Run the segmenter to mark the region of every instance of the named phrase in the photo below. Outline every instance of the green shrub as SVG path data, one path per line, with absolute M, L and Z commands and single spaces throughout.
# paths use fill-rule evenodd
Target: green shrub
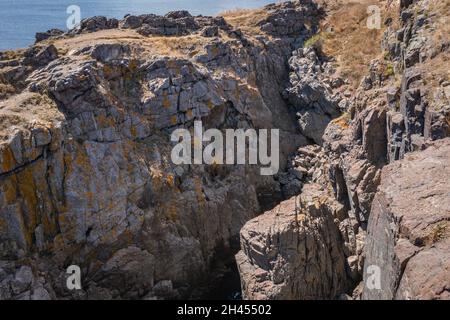
M 307 47 L 312 47 L 317 50 L 320 51 L 322 50 L 323 43 L 323 39 L 322 34 L 317 34 L 305 41 L 304 46 L 304 47 L 309 48 Z
M 388 64 L 386 67 L 385 72 L 386 73 L 384 73 L 386 77 L 389 77 L 395 75 L 395 70 L 393 64 Z

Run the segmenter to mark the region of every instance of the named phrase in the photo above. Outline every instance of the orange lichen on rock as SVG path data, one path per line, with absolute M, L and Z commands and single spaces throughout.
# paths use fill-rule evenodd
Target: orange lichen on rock
M 1 156 L 0 161 L 1 159 L 1 164 L 2 172 L 8 172 L 14 169 L 16 165 L 16 161 L 15 160 L 12 152 L 9 146 L 5 145 L 4 145 L 2 149 L 1 151 L 0 149 Z
M 171 107 L 171 103 L 169 97 L 168 99 L 168 95 L 166 91 L 164 91 L 163 96 L 162 106 L 165 108 L 169 108 Z
M 4 195 L 4 200 L 5 198 L 7 204 L 12 204 L 16 201 L 17 195 L 17 179 L 15 175 L 11 175 L 13 176 L 6 177 L 2 182 L 2 192 Z

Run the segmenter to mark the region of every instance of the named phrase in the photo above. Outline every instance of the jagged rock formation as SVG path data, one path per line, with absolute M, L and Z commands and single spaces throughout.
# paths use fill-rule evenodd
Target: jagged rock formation
M 408 154 L 404 160 L 393 163 L 383 168 L 382 182 L 373 202 L 365 248 L 366 266 L 379 266 L 381 273 L 381 291 L 375 287 L 364 288 L 363 299 L 450 299 L 450 279 L 448 271 L 450 266 L 450 240 L 449 236 L 450 204 L 450 190 L 447 179 L 450 175 L 450 138 L 435 143 L 424 151 Z M 368 272 L 366 267 L 365 280 L 370 281 Z
M 444 62 L 447 58 L 450 45 L 447 28 L 445 24 L 448 7 L 448 1 L 427 3 L 423 1 L 405 1 L 400 8 L 400 25 L 398 29 L 391 26 L 385 34 L 382 44 L 393 63 L 393 68 L 403 73 L 400 88 L 389 88 L 390 102 L 394 103 L 395 109 L 388 112 L 388 123 L 389 157 L 390 161 L 401 159 L 407 152 L 422 149 L 423 138 L 432 140 L 441 139 L 450 134 L 450 117 L 449 102 L 450 94 L 444 69 L 448 69 Z M 435 32 L 434 37 L 431 32 Z
M 84 20 L 80 27 L 67 33 L 57 30 L 36 34 L 36 44 L 24 51 L 0 52 L 0 299 L 155 299 L 198 298 L 206 293 L 225 268 L 223 262 L 238 252 L 239 234 L 241 249 L 236 258 L 240 273 L 244 298 L 272 299 L 397 298 L 448 298 L 448 274 L 443 271 L 446 265 L 448 205 L 447 166 L 443 155 L 448 153 L 449 119 L 448 30 L 445 22 L 449 1 L 401 1 L 398 8 L 387 7 L 392 1 L 377 1 L 385 12 L 400 12 L 385 20 L 383 29 L 363 34 L 379 40 L 383 49 L 363 56 L 364 70 L 341 50 L 327 51 L 337 41 L 361 47 L 351 35 L 365 27 L 366 2 L 329 4 L 322 1 L 302 0 L 269 5 L 260 10 L 226 13 L 223 17 L 194 17 L 184 10 L 161 15 L 126 16 L 123 20 L 95 17 Z M 238 165 L 220 166 L 192 165 L 175 166 L 170 160 L 170 133 L 177 128 L 192 128 L 194 120 L 202 120 L 206 129 L 280 128 L 281 171 L 273 177 L 260 176 L 258 166 Z M 368 292 L 361 281 L 368 265 L 377 263 L 388 270 L 381 283 L 388 287 L 379 293 Z M 66 268 L 73 264 L 81 266 L 83 290 L 66 290 Z M 341 28 L 333 26 L 342 14 L 355 15 L 356 25 Z M 415 177 L 425 175 L 424 167 L 437 172 L 428 182 L 435 187 L 415 183 Z M 418 208 L 403 220 L 396 220 L 404 201 Z M 424 279 L 425 260 L 435 271 L 435 276 Z M 431 212 L 430 203 L 439 198 L 439 212 Z M 412 225 L 420 214 L 428 217 L 424 224 Z M 412 187 L 405 192 L 398 181 L 404 181 Z M 361 79 L 348 73 L 349 68 L 354 74 L 366 73 Z M 387 207 L 386 202 L 399 203 L 399 207 Z M 390 233 L 380 235 L 389 223 Z
M 305 160 L 310 167 L 321 160 L 315 178 L 299 179 L 303 188 L 297 198 L 316 199 L 316 205 L 295 206 L 299 201 L 294 197 L 272 210 L 248 222 L 241 231 L 241 251 L 237 256 L 242 279 L 244 298 L 279 299 L 331 298 L 360 298 L 364 289 L 363 298 L 420 298 L 424 299 L 447 298 L 448 277 L 446 255 L 440 251 L 445 245 L 445 239 L 428 251 L 424 247 L 424 256 L 429 258 L 436 275 L 420 279 L 428 271 L 423 258 L 412 264 L 403 280 L 402 275 L 407 260 L 420 250 L 402 223 L 399 211 L 397 219 L 389 204 L 393 201 L 408 203 L 408 194 L 416 194 L 413 220 L 427 216 L 426 202 L 425 189 L 416 185 L 414 171 L 406 173 L 408 166 L 425 168 L 432 157 L 447 142 L 435 141 L 434 148 L 421 155 L 408 157 L 422 159 L 409 165 L 407 160 L 402 164 L 393 164 L 383 171 L 385 177 L 381 188 L 388 188 L 390 196 L 379 205 L 381 191 L 377 193 L 383 167 L 387 164 L 403 158 L 408 152 L 427 149 L 431 140 L 438 140 L 450 135 L 447 126 L 449 101 L 445 94 L 448 75 L 440 69 L 448 67 L 448 33 L 441 37 L 431 37 L 430 30 L 445 33 L 444 19 L 449 3 L 418 1 L 401 2 L 399 16 L 385 20 L 386 31 L 380 43 L 386 51 L 371 61 L 367 73 L 356 90 L 351 90 L 337 72 L 341 67 L 334 57 L 327 56 L 318 44 L 294 51 L 290 63 L 292 73 L 286 95 L 297 113 L 301 132 L 315 143 L 322 146 L 322 152 Z M 371 264 L 380 266 L 383 273 L 382 289 L 372 293 L 367 291 L 362 280 L 364 273 Z M 309 260 L 305 259 L 305 234 L 320 234 L 326 224 L 326 232 L 334 241 L 327 241 L 319 236 L 309 236 L 309 246 L 317 248 L 314 253 L 308 252 Z M 298 223 L 298 214 L 302 211 L 307 222 L 315 219 L 319 209 L 324 220 L 310 229 L 308 223 Z M 442 184 L 449 178 L 442 163 L 440 169 L 442 174 L 437 193 L 448 196 L 448 188 Z M 401 182 L 394 181 L 397 174 L 411 180 L 411 190 L 404 190 Z M 449 213 L 448 201 L 442 199 L 437 221 Z M 327 43 L 327 32 L 314 38 Z M 445 224 L 438 233 L 447 238 Z M 382 234 L 385 228 L 394 229 L 388 235 Z M 301 161 L 300 171 L 304 173 L 305 161 Z M 324 266 L 334 266 L 330 275 Z M 402 252 L 395 256 L 394 247 Z M 441 163 L 444 156 L 436 155 Z M 332 31 L 333 26 L 324 23 Z
M 303 188 L 302 194 L 298 197 L 292 197 L 271 210 L 247 223 L 241 231 L 241 246 L 242 250 L 237 256 L 237 261 L 241 277 L 246 280 L 243 283 L 243 294 L 246 299 L 332 299 L 349 288 L 351 284 L 347 276 L 343 242 L 338 228 L 333 220 L 342 214 L 343 206 L 336 202 L 328 203 L 331 199 L 319 185 L 309 184 Z
M 0 182 L 0 292 L 3 299 L 54 298 L 164 298 L 197 297 L 205 293 L 221 253 L 231 255 L 242 225 L 282 197 L 280 183 L 272 177 L 261 177 L 256 166 L 175 166 L 170 160 L 171 147 L 170 133 L 178 127 L 192 127 L 194 120 L 202 120 L 206 128 L 251 128 L 280 129 L 282 168 L 286 164 L 288 155 L 307 142 L 297 129 L 293 115 L 282 96 L 288 77 L 287 61 L 298 37 L 308 38 L 312 31 L 304 26 L 320 13 L 313 2 L 268 7 L 260 23 L 272 36 L 262 31 L 258 39 L 247 36 L 220 18 L 192 17 L 186 12 L 173 12 L 163 17 L 152 15 L 126 17 L 120 21 L 97 17 L 84 20 L 79 29 L 65 34 L 55 31 L 37 35 L 38 43 L 24 52 L 2 53 L 1 72 L 2 85 L 11 90 L 2 92 L 1 111 Z M 65 287 L 65 269 L 72 263 L 82 268 L 83 290 L 72 292 Z M 289 25 L 288 36 L 283 28 Z M 16 288 L 16 281 L 25 283 Z
M 313 46 L 305 48 L 301 48 L 294 52 L 289 62 L 292 71 L 290 77 L 290 86 L 286 91 L 290 103 L 295 107 L 299 121 L 299 125 L 303 134 L 312 140 L 317 144 L 322 145 L 323 143 L 322 137 L 327 126 L 331 120 L 338 117 L 341 112 L 338 105 L 342 98 L 339 93 L 333 94 L 332 87 L 324 81 L 327 77 L 329 79 L 334 72 L 330 62 L 323 62 L 316 52 Z

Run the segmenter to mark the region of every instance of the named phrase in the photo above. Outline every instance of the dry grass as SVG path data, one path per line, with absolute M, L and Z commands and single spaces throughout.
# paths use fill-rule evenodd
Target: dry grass
M 133 45 L 137 44 L 150 55 L 161 55 L 175 57 L 185 57 L 201 50 L 205 44 L 212 40 L 199 35 L 177 36 L 170 37 L 160 36 L 143 36 L 139 34 L 134 30 L 128 30 L 114 29 L 112 30 L 105 30 L 93 33 L 84 34 L 71 38 L 57 40 L 53 43 L 57 48 L 59 52 L 68 52 L 85 47 L 94 43 L 120 43 Z
M 423 73 L 426 84 L 434 86 L 438 86 L 441 80 L 446 81 L 450 81 L 450 53 L 446 52 L 439 55 L 434 58 L 427 61 L 426 62 L 423 67 L 424 71 Z
M 61 121 L 64 119 L 64 115 L 60 113 L 55 103 L 48 96 L 35 93 L 23 92 L 22 93 L 15 95 L 4 100 L 0 100 L 0 139 L 2 139 L 9 134 L 8 133 L 12 126 L 25 126 L 34 121 L 38 120 L 44 123 L 51 123 L 55 121 Z
M 8 84 L 0 83 L 0 99 L 3 99 L 15 93 L 16 91 L 16 90 L 12 85 Z
M 430 106 L 436 109 L 439 109 L 439 106 L 442 106 L 442 101 L 435 101 L 435 92 L 441 88 L 440 83 L 443 81 L 450 81 L 450 52 L 445 52 L 447 53 L 442 53 L 436 57 L 427 61 L 419 67 L 422 69 L 423 80 L 424 86 L 430 90 L 425 91 L 427 96 L 430 102 Z
M 341 76 L 348 79 L 354 87 L 358 86 L 363 76 L 367 74 L 370 61 L 381 56 L 381 51 L 380 42 L 385 29 L 383 22 L 390 16 L 394 17 L 397 13 L 398 9 L 392 6 L 388 11 L 385 5 L 385 1 L 362 1 L 356 2 L 342 1 L 331 10 L 330 15 L 323 24 L 321 28 L 321 37 L 323 40 L 323 50 L 326 55 L 335 57 L 337 60 L 336 67 Z M 367 8 L 369 4 L 374 4 L 382 8 L 382 29 L 369 29 L 367 26 Z
M 171 56 L 183 57 L 188 56 L 192 56 L 198 53 L 203 50 L 203 46 L 209 42 L 210 42 L 210 39 L 196 35 L 188 35 L 190 36 L 170 37 L 151 37 L 147 38 L 143 46 L 148 47 L 156 54 Z
M 321 32 L 305 43 L 305 45 L 320 46 L 325 54 L 336 58 L 336 67 L 341 76 L 348 79 L 353 87 L 357 87 L 363 76 L 367 74 L 370 61 L 381 56 L 382 54 L 380 45 L 381 39 L 386 27 L 383 23 L 388 17 L 392 17 L 395 23 L 398 13 L 398 9 L 393 2 L 388 9 L 386 5 L 388 1 L 384 0 L 329 0 L 320 2 L 327 7 L 328 16 L 323 23 L 321 27 Z M 251 35 L 263 33 L 258 26 L 260 22 L 267 18 L 268 12 L 263 9 L 236 9 L 223 12 L 219 14 L 224 17 L 226 21 L 234 27 L 239 28 L 244 32 Z M 370 29 L 367 26 L 367 20 L 368 16 L 367 9 L 369 5 L 378 5 L 382 10 L 382 27 L 380 30 Z
M 433 44 L 437 46 L 444 42 L 449 42 L 450 32 L 450 25 L 448 22 L 450 11 L 450 0 L 430 0 L 428 8 L 428 14 L 434 14 L 435 16 L 434 21 L 435 19 L 435 30 L 432 35 Z
M 10 50 L 6 51 L 1 51 L 0 54 L 0 61 L 3 60 L 13 60 L 22 58 L 25 50 L 21 49 L 17 50 L 13 50 L 15 51 Z
M 448 223 L 447 221 L 443 221 L 434 226 L 429 237 L 428 241 L 426 241 L 427 243 L 432 244 L 440 241 L 444 239 L 448 236 Z
M 263 9 L 236 9 L 232 10 L 229 10 L 219 13 L 218 16 L 222 16 L 227 22 L 235 28 L 241 29 L 245 33 L 250 34 L 264 34 L 258 25 L 259 23 L 268 17 L 268 12 Z
M 450 0 L 430 0 L 427 15 L 433 15 L 432 21 L 434 22 L 433 25 L 434 30 L 430 32 L 433 46 L 438 47 L 445 43 L 450 42 L 450 26 L 449 22 L 450 10 Z

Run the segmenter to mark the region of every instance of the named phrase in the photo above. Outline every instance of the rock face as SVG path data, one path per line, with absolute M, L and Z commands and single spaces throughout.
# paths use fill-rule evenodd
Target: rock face
M 193 17 L 186 11 L 175 11 L 169 13 L 163 17 L 151 14 L 147 15 L 133 16 L 127 16 L 121 23 L 121 27 L 126 29 L 127 28 L 136 29 L 138 33 L 146 36 L 153 35 L 178 36 L 191 34 L 192 33 L 201 30 L 202 36 L 209 37 L 217 36 L 219 28 L 223 30 L 229 30 L 230 26 L 226 23 L 224 19 L 220 17 L 216 18 L 198 16 L 200 17 Z
M 286 167 L 288 155 L 307 142 L 297 128 L 293 114 L 283 96 L 284 85 L 288 80 L 288 59 L 295 43 L 294 38 L 284 36 L 263 38 L 257 41 L 234 29 L 221 18 L 193 17 L 186 12 L 172 12 L 163 17 L 152 15 L 128 16 L 122 21 L 100 17 L 85 19 L 79 28 L 63 35 L 55 31 L 37 37 L 39 42 L 25 52 L 12 57 L 1 54 L 1 85 L 14 89 L 5 93 L 0 103 L 0 292 L 4 298 L 98 299 L 185 298 L 202 296 L 208 289 L 210 279 L 216 278 L 217 259 L 222 254 L 234 255 L 241 227 L 281 196 L 281 183 L 273 177 L 260 177 L 258 166 L 233 165 L 220 167 L 197 165 L 174 165 L 170 159 L 173 144 L 169 135 L 177 128 L 192 128 L 194 120 L 202 120 L 204 127 L 221 129 L 280 129 L 281 169 Z M 71 292 L 66 286 L 66 268 L 70 265 L 80 265 L 83 289 Z M 314 5 L 296 3 L 290 7 L 311 18 L 317 11 Z M 304 19 L 291 24 L 290 31 L 308 35 Z M 172 36 L 167 42 L 160 37 L 154 35 Z M 288 14 L 284 19 L 299 18 Z M 96 38 L 97 32 L 108 36 Z
M 329 198 L 319 185 L 311 184 L 304 187 L 301 196 L 292 198 L 283 202 L 272 210 L 252 220 L 244 226 L 241 232 L 241 245 L 242 251 L 236 257 L 238 266 L 242 279 L 243 298 L 250 299 L 331 299 L 346 291 L 351 283 L 346 271 L 346 262 L 343 250 L 343 242 L 339 231 L 333 220 L 343 208 L 337 203 L 325 203 Z
M 338 117 L 341 113 L 338 106 L 339 103 L 342 99 L 338 94 L 334 95 L 332 89 L 324 80 L 326 77 L 331 75 L 332 71 L 331 65 L 322 61 L 313 47 L 308 47 L 299 49 L 295 51 L 289 61 L 292 71 L 290 77 L 291 86 L 286 91 L 289 101 L 296 109 L 301 131 L 305 136 L 311 139 L 317 144 L 322 145 L 323 142 L 322 137 L 327 126 L 331 120 Z
M 64 34 L 65 33 L 61 30 L 57 29 L 52 29 L 45 32 L 38 32 L 35 37 L 36 39 L 36 43 L 43 41 L 52 37 L 56 37 Z
M 366 28 L 366 4 L 358 2 L 341 11 L 328 2 L 304 0 L 271 4 L 259 10 L 225 13 L 223 17 L 194 16 L 183 10 L 164 15 L 127 15 L 122 20 L 94 17 L 83 20 L 80 27 L 65 33 L 55 29 L 36 34 L 36 44 L 25 50 L 0 53 L 0 299 L 172 299 L 204 297 L 221 280 L 236 252 L 244 299 L 420 298 L 448 298 L 448 165 L 450 116 L 449 41 L 446 23 L 449 1 L 401 1 L 397 17 L 387 18 L 383 27 L 367 36 L 379 38 L 384 52 L 362 47 L 353 29 Z M 171 160 L 171 132 L 182 128 L 193 130 L 195 120 L 201 120 L 205 129 L 280 129 L 280 170 L 275 176 L 260 176 L 260 165 L 175 165 Z M 82 290 L 71 291 L 66 287 L 67 266 L 77 265 L 81 268 Z M 377 265 L 383 270 L 381 291 L 362 290 L 372 278 L 368 266 Z M 337 42 L 356 46 L 348 58 L 343 56 Z M 355 24 L 350 27 L 342 24 L 342 15 L 356 15 Z M 392 2 L 379 1 L 384 13 L 391 12 Z M 358 49 L 371 59 L 358 61 Z
M 322 19 L 325 13 L 322 7 L 318 6 L 316 1 L 308 0 L 304 0 L 300 2 L 296 1 L 287 1 L 275 4 L 269 4 L 264 8 L 272 13 L 258 23 L 262 31 L 274 36 L 286 36 L 293 37 L 304 36 L 308 37 L 311 31 L 315 33 L 318 26 L 318 22 Z M 312 30 L 308 30 L 308 28 L 312 28 Z
M 116 19 L 109 19 L 105 17 L 101 16 L 94 16 L 96 17 L 92 17 L 82 20 L 79 27 L 74 29 L 74 33 L 85 31 L 89 32 L 93 32 L 103 30 L 117 28 L 118 26 L 119 21 Z
M 430 26 L 435 30 L 444 28 L 439 17 L 445 17 L 449 5 L 436 2 L 429 8 L 427 1 L 403 1 L 400 7 L 400 16 L 387 19 L 382 45 L 389 54 L 370 61 L 368 71 L 356 89 L 351 89 L 336 71 L 336 61 L 325 54 L 313 40 L 326 41 L 327 32 L 333 33 L 332 26 L 307 42 L 307 46 L 294 51 L 289 61 L 291 79 L 284 95 L 297 115 L 300 131 L 317 146 L 298 149 L 287 172 L 279 177 L 286 202 L 247 223 L 241 231 L 241 251 L 237 256 L 244 298 L 272 299 L 347 298 L 350 294 L 356 299 L 360 299 L 365 286 L 363 298 L 412 299 L 448 298 L 448 260 L 445 253 L 448 215 L 448 192 L 443 185 L 449 175 L 442 153 L 449 142 L 431 142 L 448 136 L 448 101 L 444 93 L 447 86 L 446 75 L 435 76 L 442 69 L 435 64 L 441 59 L 448 59 L 448 36 L 442 38 L 438 44 L 430 39 Z M 366 270 L 371 264 L 380 266 L 383 275 L 381 291 L 368 291 L 366 285 L 372 279 Z M 417 238 L 411 239 L 411 230 L 422 226 L 426 232 L 425 238 L 438 237 L 434 244 L 423 239 L 416 243 Z M 402 201 L 412 220 L 405 225 L 405 217 L 391 205 Z M 307 252 L 312 261 L 304 259 L 304 242 L 308 235 L 314 234 L 308 242 L 312 247 L 317 246 L 315 253 Z M 307 205 L 300 207 L 300 199 L 327 199 L 316 206 Z M 301 225 L 296 218 L 300 210 L 304 211 L 307 221 Z M 335 252 L 334 258 L 315 259 L 324 252 Z M 430 179 L 429 185 L 421 180 L 428 180 L 428 166 L 438 180 Z M 425 260 L 435 272 L 436 277 L 426 273 Z M 386 199 L 378 189 L 380 184 L 390 194 Z M 321 223 L 309 224 L 311 217 L 322 217 Z M 333 241 L 327 241 L 316 235 L 326 232 Z M 407 154 L 426 149 L 422 156 Z M 321 276 L 327 279 L 319 285 L 314 281 Z M 431 219 L 421 222 L 419 217 L 429 214 Z M 431 210 L 435 198 L 437 203 L 438 213 Z M 331 273 L 319 267 L 333 265 Z M 410 203 L 416 206 L 411 210 L 406 208 Z M 427 15 L 427 11 L 432 10 L 436 16 Z M 428 198 L 428 191 L 437 193 Z M 398 163 L 394 162 L 406 157 L 405 161 Z M 434 152 L 438 160 L 432 161 Z
M 442 29 L 440 18 L 432 18 L 427 15 L 428 5 L 425 1 L 403 1 L 400 7 L 400 27 L 397 29 L 389 27 L 381 44 L 391 57 L 393 68 L 403 73 L 398 95 L 399 99 L 393 99 L 397 105 L 395 110 L 390 110 L 388 114 L 388 155 L 390 161 L 402 159 L 407 152 L 421 150 L 423 143 L 423 137 L 432 140 L 441 139 L 450 135 L 450 122 L 449 95 L 445 94 L 448 83 L 443 75 L 439 75 L 440 79 L 432 85 L 426 82 L 435 81 L 430 79 L 430 75 L 434 75 L 434 71 L 443 67 L 434 65 L 435 61 L 448 54 L 449 42 L 448 35 L 436 42 L 429 36 L 429 29 Z M 432 5 L 431 9 L 438 16 L 447 15 L 448 3 L 444 2 L 445 9 Z
M 365 250 L 365 281 L 370 281 L 371 273 L 367 273 L 369 266 L 378 266 L 381 271 L 381 288 L 364 287 L 363 299 L 450 299 L 450 234 L 449 230 L 450 208 L 450 187 L 447 180 L 450 175 L 450 138 L 436 142 L 425 151 L 408 154 L 404 160 L 392 164 L 383 168 L 381 184 L 373 202 Z

